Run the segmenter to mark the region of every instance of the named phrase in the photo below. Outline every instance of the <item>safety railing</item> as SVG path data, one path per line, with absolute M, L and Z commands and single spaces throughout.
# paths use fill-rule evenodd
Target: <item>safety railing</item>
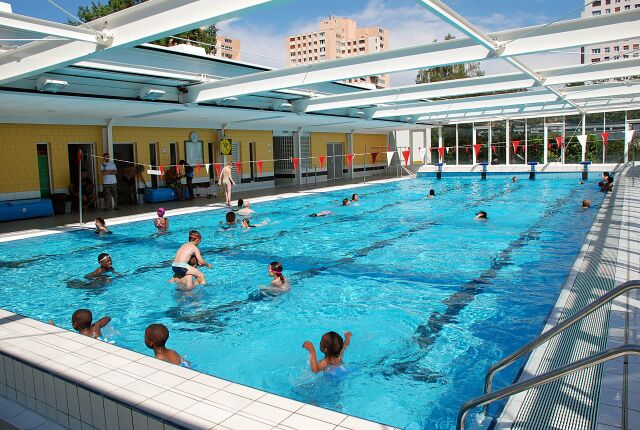
M 604 306 L 619 296 L 631 290 L 640 288 L 640 280 L 631 280 L 619 285 L 612 290 L 598 298 L 590 304 L 563 321 L 547 331 L 543 333 L 511 354 L 490 367 L 485 378 L 484 394 L 489 394 L 492 390 L 492 385 L 495 374 L 544 343 L 554 336 L 563 331 L 588 315 Z
M 457 420 L 457 430 L 464 430 L 467 416 L 470 410 L 474 408 L 487 405 L 496 401 L 547 383 L 582 370 L 622 356 L 635 355 L 640 356 L 640 345 L 634 345 L 628 344 L 620 347 L 609 349 L 561 367 L 519 383 L 514 384 L 502 389 L 476 398 L 466 402 L 461 408 Z

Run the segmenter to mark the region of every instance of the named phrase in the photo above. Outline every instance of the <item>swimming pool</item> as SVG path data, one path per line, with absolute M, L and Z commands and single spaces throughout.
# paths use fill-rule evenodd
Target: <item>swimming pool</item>
M 538 334 L 595 216 L 595 209 L 581 211 L 579 202 L 587 197 L 599 205 L 602 199 L 593 182 L 580 186 L 576 178 L 511 182 L 506 178 L 482 180 L 468 178 L 424 179 L 357 188 L 362 197 L 358 206 L 338 207 L 338 201 L 353 191 L 344 190 L 258 204 L 254 223 L 269 218 L 269 225 L 245 232 L 240 229 L 222 231 L 217 224 L 225 215 L 218 210 L 171 217 L 171 231 L 158 236 L 151 221 L 113 226 L 114 234 L 100 239 L 90 232 L 74 232 L 7 243 L 0 252 L 0 298 L 5 309 L 70 328 L 70 315 L 76 308 L 90 308 L 96 319 L 107 314 L 113 317 L 110 336 L 121 346 L 151 355 L 142 342 L 145 327 L 154 321 L 166 324 L 172 332 L 168 345 L 187 357 L 198 370 L 312 404 L 409 429 L 452 429 L 459 406 L 470 397 L 480 394 L 486 367 Z M 172 275 L 169 266 L 175 252 L 193 227 L 203 233 L 202 253 L 215 267 L 207 271 L 209 285 L 189 293 L 179 292 L 167 280 Z M 302 343 L 310 339 L 317 347 L 321 335 L 328 330 L 353 332 L 352 343 L 345 355 L 346 373 L 312 375 Z M 292 283 L 292 292 L 267 300 L 256 300 L 255 290 L 268 283 L 267 264 L 279 259 Z M 116 270 L 125 275 L 105 284 L 87 284 L 81 277 L 95 268 L 99 252 L 111 253 Z M 478 210 L 489 212 L 488 223 L 471 219 Z M 329 209 L 333 215 L 311 219 L 308 214 Z M 514 371 L 501 374 L 497 386 L 513 379 Z M 431 187 L 436 190 L 437 199 L 423 199 Z

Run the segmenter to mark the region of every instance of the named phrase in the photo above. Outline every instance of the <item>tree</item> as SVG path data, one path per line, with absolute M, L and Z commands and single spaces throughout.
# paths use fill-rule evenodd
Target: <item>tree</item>
M 130 7 L 142 3 L 148 0 L 108 0 L 106 4 L 102 4 L 99 0 L 91 0 L 91 5 L 85 6 L 79 6 L 77 17 L 84 22 L 88 22 Z M 215 49 L 217 30 L 214 24 L 185 32 L 174 36 L 196 42 L 204 43 L 203 47 L 208 54 L 215 53 Z M 169 46 L 174 44 L 173 39 L 170 37 L 151 42 L 163 46 Z M 78 24 L 78 23 L 70 21 L 70 24 Z M 178 39 L 175 43 L 181 43 Z
M 484 72 L 481 70 L 479 61 L 466 64 L 458 64 L 434 67 L 429 69 L 424 69 L 419 71 L 416 80 L 417 84 L 443 81 L 467 78 L 472 77 L 484 76 Z M 444 38 L 444 40 L 450 40 L 455 39 L 455 35 L 447 34 Z

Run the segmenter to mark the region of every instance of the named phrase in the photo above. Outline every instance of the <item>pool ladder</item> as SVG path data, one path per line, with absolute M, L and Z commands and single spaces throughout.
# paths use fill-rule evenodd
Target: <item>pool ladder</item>
M 579 371 L 620 357 L 632 355 L 640 355 L 640 345 L 628 344 L 615 348 L 611 348 L 524 381 L 510 385 L 502 389 L 492 392 L 493 378 L 497 372 L 507 367 L 515 361 L 590 314 L 604 306 L 619 296 L 631 290 L 640 289 L 640 280 L 632 280 L 619 285 L 576 313 L 537 337 L 491 367 L 485 377 L 484 395 L 467 401 L 460 409 L 457 419 L 457 430 L 464 430 L 467 415 L 471 409 L 485 405 L 485 412 L 487 412 L 488 405 L 494 402 L 550 382 Z M 623 397 L 622 429 L 627 429 L 628 403 L 628 391 L 627 368 L 625 362 Z M 629 316 L 627 311 L 626 317 L 628 321 Z

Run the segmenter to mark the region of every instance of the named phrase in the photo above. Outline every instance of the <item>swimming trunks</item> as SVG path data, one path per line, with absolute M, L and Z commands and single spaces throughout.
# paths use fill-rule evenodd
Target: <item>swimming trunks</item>
M 174 276 L 178 278 L 183 278 L 187 273 L 189 266 L 187 263 L 173 263 L 172 265 L 172 269 L 174 273 Z
M 225 185 L 230 185 L 231 183 L 231 181 L 227 178 L 226 178 L 222 180 L 222 184 Z

